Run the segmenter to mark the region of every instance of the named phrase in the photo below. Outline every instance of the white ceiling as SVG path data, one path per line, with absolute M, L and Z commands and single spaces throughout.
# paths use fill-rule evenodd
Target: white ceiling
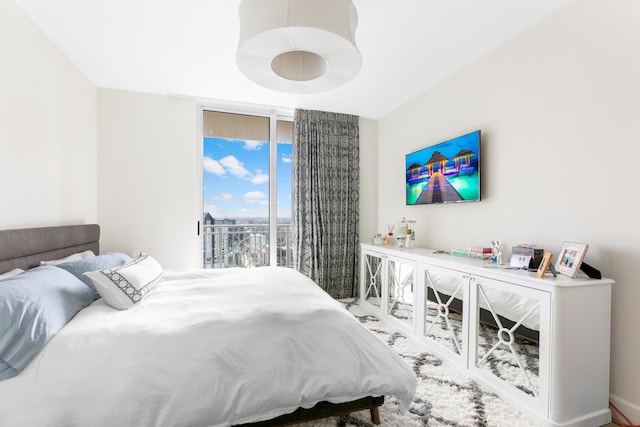
M 279 93 L 258 86 L 238 71 L 235 60 L 239 31 L 238 7 L 239 0 L 13 0 L 97 87 L 186 96 L 231 104 L 254 104 L 292 109 L 297 107 L 354 114 L 376 120 L 566 4 L 570 0 L 353 0 L 358 12 L 357 44 L 363 59 L 362 70 L 352 81 L 341 87 L 324 93 L 299 95 Z

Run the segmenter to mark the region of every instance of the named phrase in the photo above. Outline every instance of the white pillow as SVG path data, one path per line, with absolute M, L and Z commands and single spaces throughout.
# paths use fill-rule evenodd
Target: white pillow
M 74 261 L 91 257 L 95 256 L 94 252 L 90 250 L 88 250 L 81 252 L 72 254 L 66 257 L 60 259 L 40 261 L 40 265 L 55 265 L 67 262 Z
M 114 308 L 122 310 L 129 308 L 143 300 L 145 296 L 157 286 L 163 280 L 163 270 L 159 263 L 149 255 L 142 253 L 141 255 L 124 264 L 113 268 L 87 272 L 83 273 L 90 278 L 96 289 L 107 304 Z
M 25 271 L 22 269 L 17 268 L 1 274 L 0 275 L 0 280 L 9 278 L 10 277 L 17 275 Z

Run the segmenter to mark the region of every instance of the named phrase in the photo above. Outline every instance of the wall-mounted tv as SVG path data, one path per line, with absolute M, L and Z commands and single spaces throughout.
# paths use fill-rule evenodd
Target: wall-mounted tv
M 410 205 L 480 201 L 480 130 L 472 132 L 411 153 L 406 155 L 406 204 Z

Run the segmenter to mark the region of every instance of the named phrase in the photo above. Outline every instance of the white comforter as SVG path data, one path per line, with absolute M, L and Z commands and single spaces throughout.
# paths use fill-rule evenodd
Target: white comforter
M 417 387 L 415 375 L 407 364 L 309 279 L 290 269 L 265 267 L 255 269 L 199 270 L 166 273 L 164 282 L 140 304 L 125 312 L 112 309 L 100 300 L 83 310 L 55 336 L 20 375 L 0 383 L 0 426 L 163 426 L 224 426 L 273 418 L 301 407 L 310 407 L 319 401 L 344 402 L 371 395 L 394 395 L 407 408 Z

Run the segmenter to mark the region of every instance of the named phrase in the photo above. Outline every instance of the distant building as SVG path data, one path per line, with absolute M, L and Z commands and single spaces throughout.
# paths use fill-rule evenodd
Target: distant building
M 206 211 L 203 220 L 203 243 L 204 249 L 203 268 L 220 268 L 237 266 L 235 259 L 235 242 L 242 234 L 243 227 L 234 227 L 236 224 L 236 219 L 215 219 Z M 226 225 L 228 227 L 219 227 Z
M 213 233 L 213 228 L 211 227 L 214 223 L 214 218 L 207 212 L 206 212 L 203 219 L 203 265 L 204 268 L 213 268 L 213 264 L 214 260 L 213 256 L 214 250 L 214 245 L 212 231 Z

